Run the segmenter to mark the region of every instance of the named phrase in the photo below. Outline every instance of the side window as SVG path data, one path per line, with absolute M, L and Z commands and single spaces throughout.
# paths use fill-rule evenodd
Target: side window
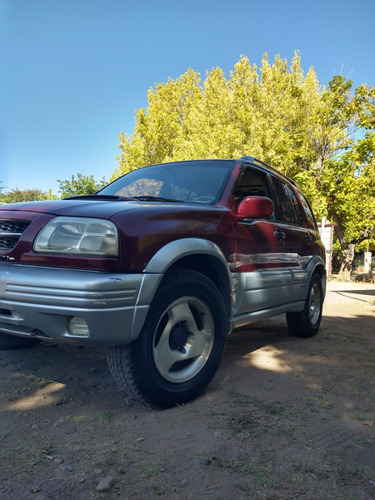
M 302 226 L 304 225 L 304 220 L 300 205 L 299 204 L 296 195 L 287 183 L 277 178 L 273 178 L 274 185 L 276 193 L 278 204 L 278 217 L 281 221 Z
M 242 171 L 240 176 L 236 187 L 233 193 L 236 199 L 237 204 L 244 198 L 248 196 L 261 196 L 270 197 L 266 174 L 263 173 L 254 168 L 248 167 Z
M 300 226 L 304 226 L 304 219 L 302 209 L 300 205 L 294 192 L 289 188 L 294 209 L 295 219 L 295 223 Z
M 315 230 L 317 229 L 316 224 L 315 218 L 308 202 L 302 193 L 299 192 L 300 199 L 305 212 L 306 217 L 307 217 L 309 228 Z

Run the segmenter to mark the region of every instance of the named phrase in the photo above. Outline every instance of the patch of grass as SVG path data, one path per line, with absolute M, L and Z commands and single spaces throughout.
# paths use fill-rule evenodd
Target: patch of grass
M 344 484 L 351 484 L 355 481 L 362 481 L 367 480 L 371 478 L 374 472 L 369 467 L 363 466 L 353 466 L 345 464 L 338 472 L 339 477 Z
M 327 358 L 328 356 L 325 350 L 319 350 L 312 352 L 308 355 L 311 357 L 321 356 Z
M 268 402 L 261 401 L 254 399 L 250 398 L 250 396 L 242 394 L 236 390 L 230 390 L 229 394 L 231 398 L 231 407 L 242 407 L 246 406 L 246 412 L 252 411 L 254 413 L 261 412 L 266 413 L 273 416 L 282 416 L 287 412 L 285 407 L 280 403 L 276 401 Z
M 321 410 L 327 410 L 332 409 L 333 405 L 331 401 L 329 399 L 322 397 L 324 396 L 306 395 L 308 396 L 303 396 L 302 398 L 305 402 L 306 406 L 310 411 L 319 413 L 318 412 Z
M 36 378 L 36 381 L 35 379 L 37 386 L 41 389 L 51 385 L 59 383 L 57 381 L 53 379 L 41 378 Z
M 132 453 L 140 452 L 141 450 L 140 446 L 138 444 L 134 443 L 131 443 L 126 446 L 126 451 Z
M 150 486 L 152 490 L 156 495 L 163 496 L 161 495 L 177 494 L 179 493 L 179 489 L 177 486 L 165 484 L 166 483 L 156 482 L 152 482 Z
M 361 423 L 365 426 L 375 431 L 375 422 L 374 415 L 371 413 L 367 415 L 356 413 L 351 413 L 353 414 L 349 414 L 349 415 L 352 419 Z
M 211 461 L 212 461 L 213 457 L 212 453 L 203 451 L 204 450 L 197 450 L 194 454 L 194 456 L 200 459 L 207 459 Z
M 359 353 L 355 353 L 357 354 L 351 356 L 351 359 L 359 364 L 359 365 L 364 366 L 372 368 L 375 367 L 375 360 L 373 356 L 366 356 Z
M 88 415 L 76 415 L 71 418 L 77 423 L 82 422 L 86 421 L 88 417 L 86 416 Z
M 113 414 L 104 412 L 106 413 L 104 413 L 101 414 L 97 417 L 100 423 L 107 423 L 111 421 L 113 417 Z
M 257 429 L 258 421 L 251 414 L 243 412 L 232 412 L 226 416 L 226 424 L 232 431 L 235 435 L 242 434 L 246 434 L 249 436 L 257 434 Z
M 141 470 L 146 478 L 149 479 L 161 473 L 160 465 L 158 461 L 153 461 L 151 462 L 144 462 L 139 464 Z
M 246 493 L 249 493 L 253 491 L 253 486 L 251 483 L 241 482 L 237 484 L 235 484 L 235 488 L 240 489 L 238 490 L 242 491 Z
M 20 440 L 18 445 L 10 447 L 0 447 L 0 460 L 1 468 L 0 466 L 1 475 L 0 480 L 9 477 L 13 477 L 16 475 L 25 475 L 29 477 L 33 472 L 33 468 L 38 468 L 39 465 L 45 463 L 46 459 L 42 449 L 37 441 L 36 443 L 33 435 L 30 435 Z
M 328 471 L 322 470 L 320 467 L 321 461 L 317 456 L 316 461 L 307 463 L 300 461 L 292 463 L 292 470 L 288 472 L 288 477 L 287 475 L 288 482 L 292 482 L 298 484 L 303 484 L 306 479 L 306 475 L 313 475 L 322 479 L 326 479 L 330 477 Z
M 351 342 L 351 338 L 347 338 L 349 337 L 341 331 L 338 332 L 334 331 L 323 331 L 321 335 L 316 336 L 316 341 L 320 342 L 324 342 L 337 343 L 340 345 L 344 343 Z
M 237 404 L 241 405 L 246 404 L 253 404 L 253 400 L 247 395 L 241 393 L 236 389 L 231 389 L 227 392 L 230 397 L 233 404 Z
M 216 418 L 221 420 L 221 426 L 224 423 L 234 436 L 238 439 L 253 439 L 266 432 L 271 432 L 272 427 L 278 431 L 282 427 L 283 436 L 287 435 L 291 436 L 295 426 L 294 423 L 300 419 L 299 409 L 294 407 L 293 411 L 277 401 L 266 402 L 255 400 L 235 390 L 229 391 L 231 399 L 222 412 L 213 414 Z
M 260 402 L 259 405 L 261 409 L 271 415 L 277 416 L 281 416 L 285 415 L 286 411 L 286 408 L 282 406 L 278 403 L 276 402 L 272 402 L 268 403 Z
M 277 481 L 270 475 L 268 471 L 258 470 L 252 477 L 252 479 L 255 484 L 256 485 L 260 487 L 267 488 L 273 488 L 277 486 Z
M 244 458 L 228 460 L 218 457 L 214 457 L 214 462 L 218 467 L 234 472 L 242 474 L 251 475 L 251 476 L 257 472 L 257 466 L 252 463 L 249 458 Z
M 368 387 L 363 387 L 363 378 L 359 376 L 356 380 L 354 377 L 350 377 L 350 379 L 342 385 L 343 389 L 349 392 L 354 392 L 358 398 L 358 396 L 365 398 L 369 395 Z
M 328 410 L 332 409 L 333 407 L 333 402 L 326 398 L 321 396 L 316 398 L 317 402 L 321 409 Z
M 264 464 L 260 464 L 259 462 L 254 463 L 247 457 L 240 458 L 231 460 L 226 460 L 221 458 L 215 457 L 214 462 L 217 466 L 227 470 L 233 472 L 245 475 L 250 475 L 253 483 L 257 486 L 261 487 L 270 488 L 275 487 L 277 483 L 272 476 L 268 466 Z

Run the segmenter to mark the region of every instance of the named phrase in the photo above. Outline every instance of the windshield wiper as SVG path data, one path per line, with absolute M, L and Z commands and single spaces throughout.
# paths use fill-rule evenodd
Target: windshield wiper
M 93 194 L 91 195 L 81 195 L 65 198 L 65 200 L 98 200 L 103 201 L 101 200 L 108 201 L 130 201 L 134 200 L 145 201 L 170 202 L 176 202 L 174 203 L 184 202 L 181 200 L 171 199 L 162 197 L 145 195 L 142 196 L 126 197 L 114 195 L 109 195 Z
M 164 202 L 162 201 L 169 202 L 174 202 L 179 203 L 183 201 L 181 200 L 171 199 L 162 197 L 145 195 L 143 196 L 135 196 L 131 199 L 135 199 L 141 201 L 159 201 Z
M 65 198 L 65 200 L 81 199 L 82 200 L 95 200 L 116 201 L 130 201 L 134 198 L 130 197 L 125 197 L 114 195 L 107 195 L 94 194 L 90 195 L 81 195 Z

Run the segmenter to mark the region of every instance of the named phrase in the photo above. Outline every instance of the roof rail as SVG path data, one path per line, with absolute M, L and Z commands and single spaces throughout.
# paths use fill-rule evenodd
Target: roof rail
M 254 157 L 246 155 L 245 155 L 241 157 L 241 159 L 248 160 L 252 162 L 254 162 L 256 159 Z

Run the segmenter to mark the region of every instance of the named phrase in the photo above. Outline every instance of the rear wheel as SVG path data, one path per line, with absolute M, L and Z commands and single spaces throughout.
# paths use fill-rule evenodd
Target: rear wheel
M 286 315 L 288 327 L 294 335 L 305 338 L 311 337 L 317 334 L 319 329 L 322 315 L 323 303 L 323 291 L 322 282 L 320 277 L 317 273 L 313 275 L 312 280 L 311 280 L 305 305 L 303 311 L 296 313 L 287 313 Z
M 31 338 L 24 338 L 16 336 L 10 335 L 0 332 L 0 350 L 18 349 L 27 348 L 31 347 L 41 342 L 40 340 Z
M 111 371 L 119 386 L 138 399 L 145 403 L 162 407 L 166 407 L 186 402 L 198 396 L 212 379 L 220 363 L 228 331 L 228 323 L 226 309 L 221 295 L 214 283 L 204 275 L 187 269 L 180 269 L 167 276 L 163 281 L 155 296 L 143 329 L 137 340 L 126 346 L 112 347 L 108 349 L 108 360 Z

